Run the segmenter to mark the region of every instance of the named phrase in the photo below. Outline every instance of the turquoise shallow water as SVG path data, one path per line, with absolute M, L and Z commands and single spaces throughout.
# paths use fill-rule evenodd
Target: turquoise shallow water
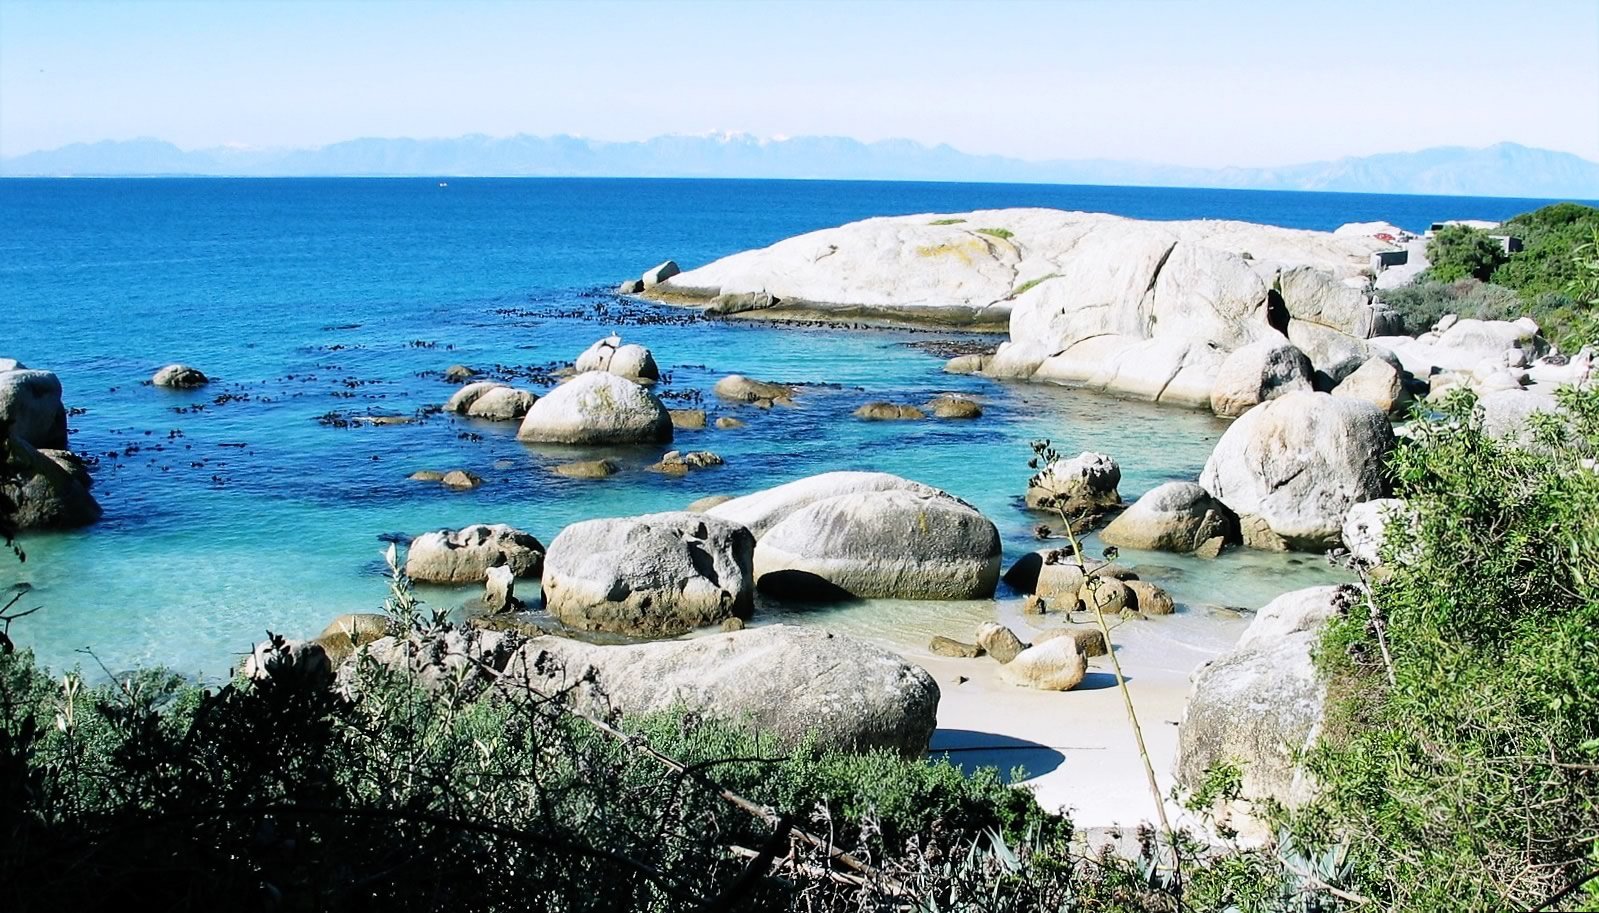
M 689 267 L 740 249 L 867 215 L 1017 205 L 1096 209 L 1148 217 L 1228 217 L 1323 229 L 1354 219 L 1385 218 L 1416 226 L 1437 217 L 1503 217 L 1534 202 L 1103 188 L 713 181 L 449 181 L 216 181 L 0 181 L 0 353 L 60 373 L 73 408 L 73 448 L 91 456 L 105 520 L 81 532 L 26 535 L 27 563 L 0 563 L 0 585 L 30 585 L 26 603 L 46 608 L 13 626 L 12 635 L 57 668 L 87 661 L 85 647 L 113 670 L 147 662 L 214 677 L 267 630 L 310 635 L 340 612 L 374 610 L 384 597 L 379 537 L 478 522 L 511 522 L 548 542 L 567 522 L 677 508 L 708 493 L 742 493 L 830 469 L 883 469 L 943 487 L 976 504 L 1001 527 L 1010 561 L 1032 546 L 1033 517 L 1020 507 L 1030 439 L 1050 437 L 1062 451 L 1101 450 L 1120 461 L 1128 500 L 1164 480 L 1195 477 L 1224 425 L 1211 417 L 1076 392 L 943 375 L 943 356 L 920 348 L 938 335 L 703 322 L 682 311 L 621 301 L 604 290 L 670 255 Z M 518 444 L 514 426 L 437 417 L 410 425 L 342 427 L 324 416 L 410 415 L 454 390 L 435 375 L 451 363 L 502 367 L 507 378 L 572 358 L 611 330 L 650 347 L 671 380 L 659 388 L 679 406 L 703 396 L 713 411 L 747 420 L 744 430 L 681 432 L 674 447 L 715 450 L 728 465 L 678 479 L 634 470 L 601 482 L 568 481 L 546 471 L 573 453 Z M 1234 554 L 1213 562 L 1170 556 L 1126 555 L 1184 602 L 1185 631 L 1201 639 L 1231 631 L 1206 605 L 1256 607 L 1280 591 L 1329 579 L 1317 557 Z M 1010 598 L 998 604 L 919 605 L 883 601 L 815 611 L 763 605 L 761 617 L 824 623 L 906 645 L 1015 609 Z M 981 398 L 988 414 L 974 423 L 863 423 L 848 414 L 867 399 L 914 401 L 951 389 Z M 732 372 L 809 385 L 792 410 L 726 409 L 708 400 L 714 379 Z M 217 379 L 201 392 L 171 392 L 141 384 L 168 361 L 194 363 Z M 405 479 L 414 469 L 459 467 L 485 477 L 483 488 L 462 494 Z M 636 470 L 660 456 L 653 448 L 609 454 Z M 426 599 L 456 606 L 475 592 L 426 588 Z

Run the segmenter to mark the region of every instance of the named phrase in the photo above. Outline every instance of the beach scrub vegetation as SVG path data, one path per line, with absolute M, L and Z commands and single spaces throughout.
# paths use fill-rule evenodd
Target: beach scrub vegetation
M 1394 489 L 1418 518 L 1415 527 L 1390 523 L 1383 564 L 1367 583 L 1368 597 L 1329 623 L 1317 660 L 1330 680 L 1322 738 L 1305 762 L 1321 788 L 1319 800 L 1281 820 L 1300 846 L 1340 847 L 1348 856 L 1348 889 L 1370 900 L 1369 909 L 1416 911 L 1589 910 L 1599 908 L 1599 629 L 1599 425 L 1599 390 L 1560 391 L 1565 417 L 1535 416 L 1535 443 L 1519 446 L 1486 434 L 1470 392 L 1455 393 L 1432 420 L 1419 422 L 1390 459 Z
M 1559 203 L 1513 217 L 1492 232 L 1452 225 L 1438 231 L 1428 246 L 1429 268 L 1414 285 L 1384 293 L 1383 300 L 1403 316 L 1407 333 L 1423 333 L 1446 313 L 1482 319 L 1512 319 L 1526 314 L 1538 322 L 1546 338 L 1568 353 L 1599 340 L 1599 209 L 1572 203 Z M 1496 235 L 1516 237 L 1522 248 L 1507 254 Z

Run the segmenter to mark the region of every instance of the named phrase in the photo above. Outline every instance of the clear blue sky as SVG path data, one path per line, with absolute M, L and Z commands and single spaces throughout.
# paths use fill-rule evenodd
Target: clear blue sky
M 1220 2 L 810 2 L 559 3 L 523 2 L 117 2 L 0 0 L 0 156 L 107 138 L 157 137 L 190 149 L 233 143 L 271 147 L 319 145 L 360 136 L 437 136 L 571 133 L 608 140 L 733 129 L 763 136 L 827 134 L 949 143 L 965 151 L 1032 158 L 1129 158 L 1199 165 L 1270 165 L 1446 144 L 1484 145 L 1504 139 L 1599 158 L 1599 1 L 1518 2 Z

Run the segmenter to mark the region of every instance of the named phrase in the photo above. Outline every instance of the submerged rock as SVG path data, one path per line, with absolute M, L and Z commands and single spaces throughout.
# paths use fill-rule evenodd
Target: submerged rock
M 1320 393 L 1294 392 L 1257 406 L 1233 423 L 1218 442 L 1201 475 L 1200 484 L 1242 519 L 1243 539 L 1254 547 L 1270 546 L 1273 537 L 1289 548 L 1320 550 L 1337 544 L 1345 515 L 1354 504 L 1384 496 L 1383 464 L 1395 440 L 1386 414 L 1367 402 Z
M 983 410 L 977 402 L 968 398 L 953 394 L 944 394 L 934 398 L 927 403 L 927 409 L 938 419 L 974 419 L 982 416 Z
M 542 583 L 546 610 L 563 622 L 577 628 L 647 636 L 672 636 L 752 613 L 755 578 L 752 569 L 755 540 L 747 528 L 698 513 L 676 512 L 635 517 L 584 521 L 565 528 L 551 544 L 544 562 Z
M 852 416 L 856 418 L 866 420 L 917 420 L 925 418 L 925 413 L 915 406 L 904 404 L 897 404 L 879 401 L 868 403 L 856 409 Z
M 565 477 L 577 479 L 598 479 L 607 478 L 620 472 L 620 466 L 615 462 L 609 459 L 577 461 L 561 464 L 554 467 L 552 471 Z
M 530 640 L 510 662 L 502 689 L 513 695 L 521 681 L 547 694 L 565 692 L 578 709 L 602 717 L 615 710 L 633 716 L 680 709 L 775 735 L 781 748 L 793 748 L 812 736 L 821 748 L 858 751 L 881 748 L 914 758 L 923 755 L 936 725 L 939 688 L 927 671 L 867 642 L 813 628 L 773 625 L 685 640 L 623 646 L 597 646 L 557 637 Z
M 663 442 L 672 439 L 672 424 L 669 414 L 658 398 L 636 383 L 611 373 L 598 371 L 582 374 L 555 389 L 532 405 L 522 423 L 517 436 L 523 441 L 592 445 Z
M 405 572 L 411 579 L 422 582 L 456 584 L 485 582 L 489 567 L 508 566 L 516 577 L 538 577 L 544 561 L 544 547 L 534 536 L 504 524 L 478 524 L 455 531 L 445 529 L 427 533 L 413 539 L 407 551 Z
M 791 386 L 755 380 L 742 375 L 734 374 L 723 378 L 714 385 L 713 392 L 718 397 L 731 401 L 771 405 L 778 402 L 791 402 L 796 390 Z
M 182 364 L 170 364 L 156 371 L 150 380 L 153 386 L 175 388 L 194 388 L 204 386 L 210 382 L 208 377 L 198 369 Z
M 699 430 L 707 427 L 707 415 L 705 409 L 671 409 L 669 412 L 674 428 L 680 430 Z

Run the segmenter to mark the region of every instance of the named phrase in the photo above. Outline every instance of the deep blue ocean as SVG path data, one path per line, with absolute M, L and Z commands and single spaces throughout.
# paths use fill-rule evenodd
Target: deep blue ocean
M 23 604 L 45 609 L 13 625 L 12 636 L 54 666 L 93 665 L 83 647 L 111 669 L 152 662 L 214 677 L 268 630 L 307 637 L 340 612 L 376 610 L 384 597 L 380 537 L 477 522 L 510 522 L 549 542 L 566 522 L 676 508 L 709 493 L 742 493 L 834 468 L 891 470 L 947 489 L 977 504 L 1002 527 L 1009 561 L 1032 546 L 1033 517 L 1020 508 L 1030 439 L 1049 437 L 1063 450 L 1098 449 L 1121 462 L 1127 499 L 1165 480 L 1195 477 L 1224 425 L 1208 416 L 1071 391 L 942 374 L 944 335 L 699 321 L 683 310 L 618 299 L 608 290 L 670 256 L 687 270 L 726 254 L 868 216 L 1026 206 L 1089 210 L 1153 219 L 1224 218 L 1324 230 L 1352 221 L 1386 220 L 1417 231 L 1439 218 L 1501 219 L 1543 204 L 1530 200 L 1028 185 L 773 181 L 524 179 L 147 179 L 135 180 L 0 180 L 0 354 L 59 373 L 72 408 L 73 449 L 91 457 L 104 521 L 84 531 L 25 535 L 26 564 L 0 559 L 0 587 L 31 586 Z M 527 379 L 612 331 L 650 347 L 670 380 L 657 388 L 677 406 L 704 398 L 714 414 L 735 414 L 749 424 L 737 431 L 680 432 L 674 447 L 717 451 L 728 465 L 679 479 L 640 471 L 666 448 L 611 453 L 632 470 L 598 483 L 569 481 L 547 471 L 575 454 L 518 444 L 514 425 L 436 417 L 414 424 L 348 427 L 350 417 L 412 414 L 452 393 L 437 372 L 461 362 L 543 392 Z M 1170 628 L 1198 642 L 1227 637 L 1210 606 L 1256 607 L 1283 590 L 1330 578 L 1316 557 L 1233 553 L 1216 561 L 1137 555 L 1181 601 L 1190 626 Z M 817 621 L 907 645 L 1015 608 L 1007 593 L 997 603 L 870 603 L 804 612 L 763 604 L 760 617 Z M 976 423 L 862 423 L 848 414 L 867 399 L 915 400 L 950 389 L 979 396 L 989 413 Z M 795 410 L 729 410 L 709 401 L 710 384 L 733 372 L 774 380 L 834 385 L 807 389 Z M 143 385 L 157 367 L 178 360 L 202 368 L 215 382 L 199 392 L 172 392 Z M 405 479 L 422 469 L 469 468 L 488 482 L 464 494 Z M 425 588 L 426 599 L 457 606 L 474 592 Z

